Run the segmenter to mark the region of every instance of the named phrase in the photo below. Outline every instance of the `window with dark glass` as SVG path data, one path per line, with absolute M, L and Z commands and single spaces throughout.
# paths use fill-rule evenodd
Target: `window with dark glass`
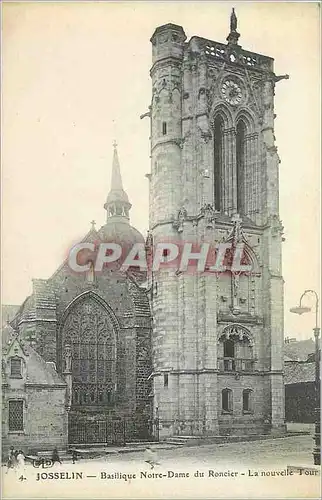
M 224 357 L 228 357 L 233 358 L 235 357 L 235 345 L 234 340 L 230 339 L 229 339 L 224 342 Z
M 246 412 L 250 412 L 252 411 L 251 402 L 252 390 L 248 389 L 244 390 L 243 391 L 243 411 Z
M 223 144 L 223 123 L 221 118 L 217 117 L 214 123 L 214 186 L 215 208 L 217 211 L 221 210 L 221 194 L 222 176 Z
M 235 370 L 236 366 L 235 365 L 235 343 L 233 339 L 227 339 L 224 343 L 224 370 L 227 371 Z
M 21 378 L 22 376 L 22 360 L 19 358 L 11 358 L 10 365 L 10 376 L 14 378 Z
M 241 119 L 237 125 L 236 146 L 236 154 L 237 176 L 237 212 L 242 215 L 245 211 L 245 155 L 245 136 L 246 128 L 244 123 Z
M 9 403 L 9 420 L 8 418 L 9 426 L 9 431 L 23 431 L 23 401 L 21 400 L 10 400 Z
M 233 408 L 232 405 L 232 391 L 229 389 L 225 389 L 223 390 L 222 391 L 222 410 L 225 412 L 231 412 Z
M 164 374 L 164 387 L 168 387 L 168 383 L 169 379 L 168 378 L 168 374 Z
M 164 122 L 162 124 L 162 134 L 165 135 L 167 134 L 167 124 L 168 123 Z

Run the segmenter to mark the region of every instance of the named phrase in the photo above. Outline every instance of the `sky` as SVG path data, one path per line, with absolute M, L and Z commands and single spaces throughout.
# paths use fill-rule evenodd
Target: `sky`
M 156 27 L 171 22 L 183 26 L 188 39 L 195 35 L 224 43 L 228 34 L 231 8 L 235 5 L 242 48 L 274 57 L 276 74 L 290 74 L 290 79 L 277 83 L 275 94 L 275 133 L 280 159 L 280 214 L 285 230 L 283 248 L 283 274 L 285 282 L 285 337 L 309 338 L 314 326 L 314 314 L 294 315 L 288 309 L 297 304 L 304 289 L 315 289 L 320 293 L 320 47 L 320 9 L 318 3 L 214 2 L 132 2 L 2 3 L 2 304 L 20 304 L 32 290 L 32 278 L 49 278 L 65 257 L 69 248 L 89 231 L 93 218 L 99 227 L 105 223 L 104 203 L 109 190 L 113 151 L 112 141 L 117 140 L 124 187 L 132 204 L 131 223 L 145 235 L 148 228 L 148 181 L 144 175 L 150 171 L 149 119 L 140 120 L 140 115 L 147 111 L 151 98 L 151 49 L 150 38 Z M 314 301 L 308 295 L 305 304 L 314 308 Z

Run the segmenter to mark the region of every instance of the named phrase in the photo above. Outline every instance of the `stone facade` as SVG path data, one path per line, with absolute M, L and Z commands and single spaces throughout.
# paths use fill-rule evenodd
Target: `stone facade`
M 22 449 L 25 453 L 35 450 L 48 449 L 56 447 L 60 449 L 65 448 L 67 444 L 67 413 L 65 408 L 66 382 L 55 370 L 53 363 L 46 363 L 28 343 L 24 343 L 15 338 L 14 331 L 12 336 L 3 347 L 2 382 L 2 456 L 7 456 L 8 449 L 13 445 L 17 449 Z M 13 404 L 22 404 L 19 409 L 9 408 Z M 13 368 L 11 363 L 18 363 L 18 367 Z M 18 415 L 19 410 L 22 411 L 22 415 Z
M 283 345 L 283 283 L 281 263 L 282 226 L 279 218 L 278 191 L 279 160 L 274 135 L 274 83 L 282 78 L 273 73 L 273 58 L 246 51 L 237 43 L 239 34 L 232 28 L 226 45 L 194 36 L 187 42 L 182 26 L 167 24 L 156 29 L 152 37 L 152 100 L 149 114 L 151 121 L 150 223 L 150 237 L 154 245 L 160 242 L 189 242 L 199 245 L 203 242 L 242 242 L 252 271 L 251 275 L 181 273 L 165 267 L 150 277 L 152 282 L 154 414 L 160 418 L 160 435 L 284 432 Z M 224 410 L 225 390 L 231 391 L 228 411 Z M 228 338 L 234 352 L 229 356 Z M 243 390 L 250 392 L 243 397 Z

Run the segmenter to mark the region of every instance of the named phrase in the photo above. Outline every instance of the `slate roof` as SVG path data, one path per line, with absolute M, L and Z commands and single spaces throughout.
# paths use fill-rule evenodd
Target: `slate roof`
M 315 378 L 315 362 L 304 362 L 292 361 L 284 363 L 284 381 L 286 385 L 291 384 L 295 384 L 309 382 L 314 382 Z
M 42 310 L 46 310 L 46 319 L 56 319 L 56 308 L 55 291 L 54 287 L 49 280 L 41 279 L 32 279 L 33 287 L 33 291 L 32 295 L 28 296 L 18 309 L 15 316 L 11 321 L 12 326 L 17 329 L 21 321 L 31 321 L 42 318 Z
M 124 244 L 126 251 L 128 246 L 131 247 L 135 243 L 146 244 L 143 236 L 137 229 L 132 226 L 126 221 L 122 220 L 122 217 L 111 217 L 111 219 L 107 221 L 105 225 L 100 228 L 99 233 L 101 240 L 105 242 L 112 242 L 117 243 L 123 246 Z
M 45 362 L 41 356 L 29 345 L 31 344 L 24 343 L 23 349 L 28 355 L 26 384 L 45 385 L 51 386 L 56 385 L 66 385 L 66 383 L 60 375 L 56 371 L 53 363 L 49 363 Z
M 48 282 L 48 280 L 42 279 L 33 279 L 33 293 L 35 300 L 35 307 L 38 309 L 51 309 L 56 310 L 56 305 L 54 291 Z
M 284 355 L 291 359 L 295 361 L 306 361 L 309 355 L 315 352 L 315 345 L 314 340 L 312 338 L 304 340 L 294 342 L 284 343 Z
M 35 300 L 34 295 L 32 295 L 28 297 L 22 305 L 19 311 L 17 316 L 18 324 L 22 319 L 27 321 L 36 319 Z
M 66 386 L 66 383 L 62 377 L 56 372 L 54 363 L 45 361 L 30 345 L 29 343 L 21 341 L 15 334 L 13 337 L 7 337 L 6 345 L 3 341 L 3 355 L 5 359 L 8 354 L 10 357 L 10 350 L 14 342 L 18 342 L 19 345 L 24 355 L 26 356 L 27 370 L 26 384 L 49 386 Z M 1 333 L 4 337 L 4 328 Z M 14 331 L 10 326 L 12 333 Z

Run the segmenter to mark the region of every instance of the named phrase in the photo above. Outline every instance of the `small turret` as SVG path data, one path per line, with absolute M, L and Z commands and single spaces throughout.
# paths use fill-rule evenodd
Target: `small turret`
M 150 40 L 153 46 L 152 61 L 153 64 L 159 60 L 169 57 L 177 58 L 178 59 L 182 59 L 183 55 L 183 51 L 184 43 L 187 38 L 184 31 L 182 27 L 171 23 L 157 27 Z

